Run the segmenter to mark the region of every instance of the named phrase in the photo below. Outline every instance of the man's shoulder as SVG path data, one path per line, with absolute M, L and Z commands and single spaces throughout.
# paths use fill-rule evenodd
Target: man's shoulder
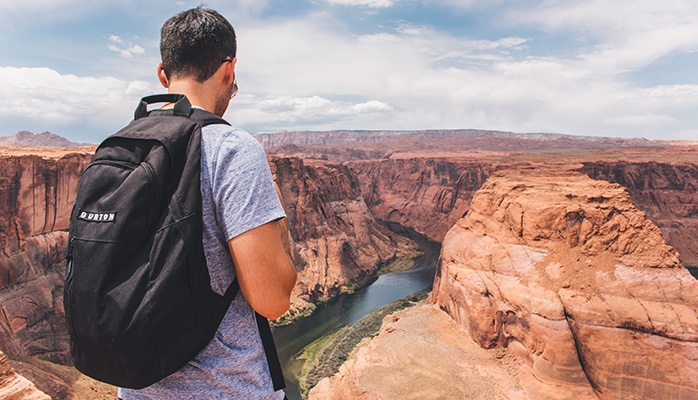
M 202 128 L 202 141 L 207 144 L 211 145 L 215 149 L 220 150 L 224 148 L 230 149 L 252 147 L 262 147 L 258 140 L 254 138 L 251 134 L 244 130 L 236 127 L 224 124 L 210 124 L 212 125 L 207 125 Z

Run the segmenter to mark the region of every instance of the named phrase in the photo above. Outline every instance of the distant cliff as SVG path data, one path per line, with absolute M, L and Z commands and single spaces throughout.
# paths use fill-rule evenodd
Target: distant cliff
M 679 252 L 682 263 L 687 266 L 698 267 L 698 206 L 698 161 L 693 163 L 681 162 L 662 162 L 598 161 L 596 162 L 585 162 L 580 171 L 595 179 L 600 179 L 619 184 L 627 189 L 635 205 L 646 214 L 647 218 L 653 221 L 661 230 L 668 243 Z
M 436 241 L 441 241 L 450 227 L 467 213 L 474 192 L 481 187 L 493 169 L 491 162 L 484 162 L 438 158 L 415 158 L 411 159 L 394 159 L 374 161 L 356 161 L 348 164 L 357 174 L 366 203 L 376 218 L 393 221 L 410 227 Z
M 319 144 L 324 145 L 335 145 L 352 142 L 359 143 L 379 143 L 401 139 L 424 140 L 440 139 L 454 137 L 476 138 L 482 136 L 502 138 L 510 138 L 516 135 L 508 132 L 466 129 L 462 130 L 449 130 L 383 131 L 340 130 L 319 132 L 313 131 L 284 132 L 252 135 L 267 149 L 287 144 L 306 146 Z
M 365 143 L 382 143 L 391 142 L 399 148 L 398 142 L 409 143 L 442 142 L 450 144 L 457 143 L 460 147 L 450 149 L 462 151 L 474 148 L 490 148 L 494 150 L 510 150 L 540 148 L 600 149 L 605 148 L 644 147 L 665 147 L 669 143 L 636 138 L 628 139 L 543 133 L 533 133 L 523 134 L 499 131 L 471 129 L 413 130 L 398 131 L 360 130 L 310 131 L 267 133 L 253 134 L 267 150 L 285 145 L 306 146 L 322 145 L 327 146 L 334 146 L 350 143 L 356 144 Z
M 66 148 L 84 146 L 85 144 L 74 143 L 56 134 L 49 132 L 44 132 L 37 134 L 27 131 L 20 131 L 16 135 L 0 137 L 0 146 L 14 146 L 37 147 L 43 147 Z

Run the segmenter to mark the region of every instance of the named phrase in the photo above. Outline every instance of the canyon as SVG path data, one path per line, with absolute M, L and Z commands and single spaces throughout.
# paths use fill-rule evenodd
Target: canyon
M 550 162 L 498 166 L 470 199 L 468 211 L 445 235 L 430 304 L 389 317 L 378 337 L 362 345 L 333 378 L 321 381 L 310 393 L 309 399 L 390 398 L 524 398 L 539 399 L 696 398 L 698 394 L 698 283 L 681 264 L 677 252 L 664 241 L 663 232 L 634 205 L 632 190 L 615 183 L 589 178 L 589 164 Z M 665 169 L 664 182 L 670 177 L 686 202 L 673 202 L 677 193 L 666 193 L 667 185 L 636 185 L 635 189 L 655 186 L 659 201 L 647 208 L 656 214 L 670 202 L 680 215 L 695 215 L 695 189 L 673 173 L 688 166 L 681 164 Z M 642 162 L 624 170 L 627 175 L 646 168 Z M 447 324 L 436 310 L 443 310 L 450 318 Z M 463 343 L 476 343 L 481 349 L 467 347 Z M 606 171 L 608 164 L 600 163 L 597 168 Z M 687 173 L 683 177 L 695 180 L 695 174 Z
M 694 320 L 697 306 L 687 296 L 695 290 L 695 281 L 682 266 L 698 266 L 698 171 L 698 147 L 644 141 L 586 140 L 556 135 L 536 140 L 469 132 L 465 137 L 437 132 L 397 139 L 378 134 L 374 144 L 328 135 L 324 143 L 302 138 L 285 144 L 267 139 L 270 166 L 281 191 L 289 218 L 299 276 L 288 321 L 313 310 L 315 302 L 323 301 L 371 278 L 413 243 L 383 226 L 382 220 L 399 223 L 444 244 L 430 310 L 419 309 L 423 318 L 433 318 L 451 329 L 447 339 L 473 343 L 498 356 L 488 375 L 507 383 L 501 393 L 518 398 L 555 398 L 550 386 L 561 385 L 579 396 L 610 398 L 615 394 L 634 396 L 625 386 L 652 387 L 644 395 L 670 390 L 687 395 L 693 388 L 683 382 L 696 367 Z M 77 184 L 94 148 L 74 150 L 0 149 L 0 282 L 0 349 L 11 358 L 32 356 L 58 363 L 69 363 L 61 298 L 68 220 Z M 652 375 L 628 366 L 657 359 Z M 361 380 L 346 374 L 333 380 L 347 386 Z M 599 344 L 611 341 L 617 345 L 609 355 L 599 351 Z M 326 395 L 337 386 L 324 381 L 321 388 Z M 384 331 L 377 337 L 376 348 L 391 334 Z M 347 365 L 373 365 L 359 357 Z M 680 371 L 668 369 L 671 363 L 689 366 Z M 575 270 L 586 271 L 583 277 L 568 276 Z M 362 357 L 379 356 L 361 348 Z M 494 205 L 512 204 L 503 211 Z M 400 331 L 399 322 L 387 330 Z M 404 321 L 414 321 L 408 310 Z M 393 376 L 386 370 L 384 384 Z M 376 398 L 362 388 L 365 398 Z

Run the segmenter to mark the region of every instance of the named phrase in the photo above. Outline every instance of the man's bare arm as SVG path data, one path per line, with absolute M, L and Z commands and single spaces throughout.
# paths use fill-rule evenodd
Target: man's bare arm
M 240 288 L 244 296 L 255 311 L 269 319 L 276 319 L 288 310 L 290 303 L 290 295 L 296 281 L 296 270 L 288 251 L 288 231 L 282 228 L 287 225 L 284 220 L 270 222 L 244 233 L 230 240 L 228 244 L 235 266 Z

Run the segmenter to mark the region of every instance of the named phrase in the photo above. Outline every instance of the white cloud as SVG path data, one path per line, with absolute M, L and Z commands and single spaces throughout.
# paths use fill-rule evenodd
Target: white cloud
M 135 4 L 135 0 L 102 0 L 98 1 L 88 0 L 22 0 L 18 1 L 4 0 L 0 2 L 0 21 L 11 23 L 19 21 L 31 21 L 35 23 L 40 20 L 48 19 L 53 20 L 65 19 L 70 20 L 74 20 L 108 8 L 113 6 L 124 7 L 130 7 Z
M 349 6 L 367 6 L 373 8 L 382 8 L 391 7 L 395 2 L 395 0 L 326 0 L 328 3 Z
M 526 6 L 506 13 L 505 22 L 509 24 L 534 26 L 555 34 L 561 31 L 572 33 L 594 45 L 579 56 L 598 69 L 604 69 L 614 74 L 638 69 L 664 56 L 677 52 L 698 51 L 698 3 L 692 0 L 676 0 L 661 2 L 650 0 L 619 0 L 610 2 L 605 0 L 569 0 L 567 1 L 540 1 L 538 6 Z
M 452 36 L 435 28 L 402 24 L 394 31 L 354 36 L 343 35 L 331 27 L 338 22 L 325 14 L 299 20 L 250 26 L 240 30 L 239 81 L 253 93 L 266 95 L 260 104 L 232 104 L 229 115 L 236 123 L 257 131 L 351 128 L 363 129 L 485 128 L 521 132 L 554 132 L 589 135 L 661 137 L 690 128 L 676 116 L 698 106 L 698 93 L 693 85 L 663 86 L 643 88 L 619 76 L 631 66 L 620 63 L 624 56 L 622 42 L 609 42 L 609 47 L 585 48 L 567 58 L 526 56 L 526 51 L 536 46 L 536 42 L 526 37 L 510 36 L 488 40 Z M 370 114 L 359 113 L 373 101 L 385 106 Z M 614 46 L 621 53 L 617 57 L 607 49 Z M 360 100 L 353 102 L 334 100 L 347 97 Z
M 271 2 L 250 0 L 234 3 L 212 0 L 211 6 L 234 18 L 239 43 L 238 80 L 242 89 L 226 114 L 230 121 L 253 132 L 304 129 L 395 129 L 474 128 L 616 136 L 679 137 L 696 133 L 694 111 L 698 105 L 698 85 L 640 85 L 629 80 L 630 73 L 668 55 L 698 50 L 698 3 L 682 0 L 660 3 L 647 0 L 620 0 L 612 2 L 597 0 L 534 0 L 525 2 L 425 0 L 435 4 L 476 12 L 483 8 L 490 8 L 484 15 L 495 15 L 503 33 L 500 38 L 477 32 L 467 35 L 450 33 L 442 28 L 400 20 L 388 22 L 394 29 L 383 26 L 367 34 L 351 34 L 351 24 L 336 12 L 344 9 L 326 8 L 300 17 L 265 19 L 257 18 Z M 106 64 L 123 70 L 122 79 L 103 77 L 79 77 L 45 69 L 0 68 L 0 117 L 6 120 L 18 115 L 28 121 L 102 126 L 110 132 L 127 122 L 137 99 L 146 94 L 161 91 L 153 74 L 151 83 L 127 79 L 131 76 L 149 77 L 158 59 L 147 59 L 156 39 L 111 35 L 104 47 Z M 537 49 L 540 33 L 565 37 L 571 43 L 563 55 Z M 371 8 L 371 12 L 396 5 L 398 0 L 325 0 L 338 4 Z M 47 2 L 32 0 L 0 6 L 0 14 L 21 9 L 27 15 Z M 91 7 L 86 0 L 54 0 L 49 8 Z
M 109 45 L 108 48 L 110 50 L 119 53 L 121 57 L 127 58 L 131 58 L 135 55 L 141 55 L 145 53 L 145 49 L 137 45 L 132 45 L 134 44 L 130 43 L 123 48 L 121 48 L 115 45 Z
M 98 131 L 111 133 L 129 121 L 139 98 L 156 90 L 152 85 L 141 81 L 128 82 L 109 77 L 80 77 L 72 75 L 64 75 L 47 68 L 26 68 L 0 67 L 0 117 L 5 120 L 22 121 L 28 126 L 44 126 L 46 130 L 54 130 L 63 127 L 97 127 Z M 91 141 L 99 141 L 93 137 Z
M 299 97 L 291 97 L 287 96 L 259 99 L 251 95 L 247 95 L 234 99 L 229 108 L 227 118 L 239 125 L 256 127 L 258 131 L 268 131 L 279 130 L 290 126 L 315 129 L 319 126 L 329 126 L 333 124 L 342 123 L 360 118 L 377 118 L 392 110 L 388 104 L 375 100 L 357 103 L 346 101 L 333 101 L 319 96 Z
M 145 49 L 138 45 L 134 45 L 134 44 L 130 42 L 126 44 L 123 39 L 116 35 L 110 35 L 109 40 L 119 45 L 112 44 L 107 46 L 108 49 L 114 52 L 119 53 L 122 57 L 130 59 L 136 55 L 141 55 L 145 54 Z

